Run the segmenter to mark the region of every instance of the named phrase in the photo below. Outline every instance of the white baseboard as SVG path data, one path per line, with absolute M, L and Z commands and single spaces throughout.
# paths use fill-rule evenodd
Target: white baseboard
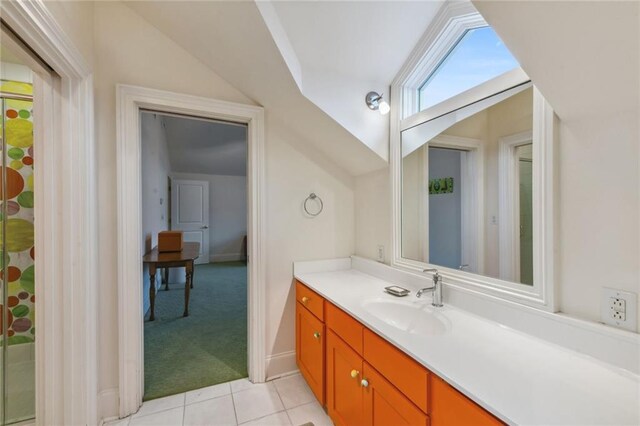
M 266 370 L 266 380 L 269 381 L 284 376 L 293 374 L 299 370 L 296 364 L 296 355 L 295 351 L 288 351 L 268 356 L 266 362 L 267 365 Z
M 99 425 L 103 425 L 105 423 L 119 418 L 119 391 L 117 387 L 103 390 L 98 393 L 98 402 Z
M 244 255 L 241 253 L 230 253 L 226 254 L 218 254 L 210 255 L 210 261 L 215 263 L 216 262 L 240 261 L 246 259 Z

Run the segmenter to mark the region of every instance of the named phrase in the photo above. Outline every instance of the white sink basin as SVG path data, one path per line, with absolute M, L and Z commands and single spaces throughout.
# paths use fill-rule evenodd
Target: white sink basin
M 438 312 L 438 308 L 433 307 L 428 300 L 423 301 L 419 300 L 392 300 L 384 298 L 367 299 L 362 302 L 362 307 L 371 315 L 400 330 L 415 334 L 437 335 L 446 333 L 451 327 L 450 321 L 442 313 Z

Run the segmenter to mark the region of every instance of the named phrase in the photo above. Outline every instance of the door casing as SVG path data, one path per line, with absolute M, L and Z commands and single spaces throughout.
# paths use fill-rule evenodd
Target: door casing
M 264 150 L 264 109 L 260 107 L 129 85 L 118 85 L 116 90 L 117 162 L 118 311 L 119 325 L 119 392 L 120 418 L 136 412 L 141 405 L 144 388 L 144 360 L 142 294 L 142 266 L 140 258 L 142 244 L 141 231 L 141 165 L 140 110 L 147 110 L 247 124 L 248 162 L 247 166 L 248 196 L 247 250 L 250 261 L 248 267 L 248 361 L 249 379 L 253 382 L 264 382 L 266 377 L 265 318 L 266 307 L 265 294 L 266 271 L 265 264 L 266 253 L 264 228 L 266 213 L 264 198 L 265 165 Z

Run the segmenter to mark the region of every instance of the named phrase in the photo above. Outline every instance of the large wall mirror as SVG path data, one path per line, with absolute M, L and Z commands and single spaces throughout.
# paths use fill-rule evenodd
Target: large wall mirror
M 546 185 L 552 180 L 553 158 L 550 145 L 553 111 L 545 111 L 546 102 L 530 82 L 524 82 L 444 113 L 421 113 L 425 120 L 406 120 L 402 123 L 395 159 L 397 204 L 396 219 L 396 265 L 414 267 L 436 267 L 451 281 L 479 284 L 526 297 L 537 304 L 546 304 L 549 300 L 548 290 L 550 258 L 544 254 L 552 239 L 553 218 L 552 211 L 544 211 L 553 197 Z

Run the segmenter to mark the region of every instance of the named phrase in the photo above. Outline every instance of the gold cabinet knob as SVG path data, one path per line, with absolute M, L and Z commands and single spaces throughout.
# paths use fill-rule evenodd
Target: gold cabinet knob
M 361 386 L 366 388 L 367 387 L 369 386 L 369 383 L 367 379 L 362 379 L 361 382 Z
M 320 333 L 316 331 L 315 333 L 314 331 L 313 337 L 318 340 L 320 339 L 321 335 Z
M 359 374 L 359 371 L 358 371 L 354 369 L 355 370 L 352 370 L 350 374 L 352 378 L 356 379 Z
M 301 298 L 303 304 L 306 304 L 309 300 L 309 298 L 305 296 L 303 298 L 302 296 L 302 300 Z

